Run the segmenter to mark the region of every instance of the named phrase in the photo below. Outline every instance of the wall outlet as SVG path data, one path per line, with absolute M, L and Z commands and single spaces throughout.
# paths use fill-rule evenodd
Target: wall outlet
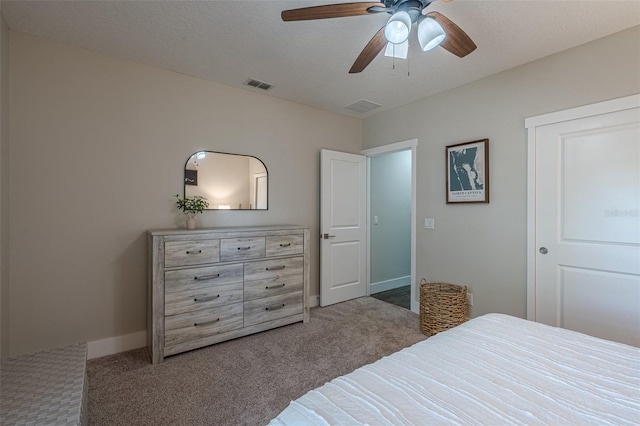
M 472 306 L 473 306 L 473 294 L 471 293 L 467 293 L 466 296 L 466 301 L 467 305 Z

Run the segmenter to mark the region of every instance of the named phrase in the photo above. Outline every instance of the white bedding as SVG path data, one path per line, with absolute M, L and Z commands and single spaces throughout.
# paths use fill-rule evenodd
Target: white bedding
M 269 425 L 411 425 L 456 424 L 509 425 L 516 424 L 575 425 L 600 424 L 623 425 L 640 424 L 640 349 L 500 314 L 489 314 L 477 318 L 331 381 L 293 401 Z

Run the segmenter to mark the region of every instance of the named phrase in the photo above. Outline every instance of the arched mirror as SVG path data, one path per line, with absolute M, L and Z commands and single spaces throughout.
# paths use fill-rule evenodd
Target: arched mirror
M 184 179 L 184 191 L 185 197 L 202 196 L 209 202 L 209 210 L 227 209 L 232 210 L 268 210 L 268 174 L 264 163 L 256 157 L 250 156 L 209 151 L 199 151 L 190 156 L 185 164 Z

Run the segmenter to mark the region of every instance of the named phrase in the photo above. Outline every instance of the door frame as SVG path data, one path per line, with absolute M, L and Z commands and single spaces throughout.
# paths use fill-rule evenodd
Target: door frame
M 411 276 L 410 280 L 411 286 L 411 293 L 410 306 L 412 311 L 417 313 L 419 310 L 419 301 L 417 297 L 416 268 L 416 236 L 417 226 L 416 201 L 417 163 L 417 152 L 418 138 L 408 140 L 363 150 L 362 149 L 361 154 L 367 157 L 367 195 L 366 199 L 367 205 L 367 226 L 366 279 L 367 283 L 366 290 L 366 295 L 370 296 L 370 274 L 371 230 L 370 226 L 371 222 L 371 158 L 376 156 L 388 154 L 396 152 L 410 150 L 411 154 L 411 241 Z
M 629 96 L 593 104 L 550 113 L 531 117 L 525 119 L 525 127 L 528 133 L 527 162 L 527 319 L 535 322 L 536 302 L 536 234 L 535 230 L 536 218 L 536 205 L 535 200 L 536 188 L 535 184 L 536 178 L 536 143 L 537 127 L 610 113 L 640 107 L 640 94 Z

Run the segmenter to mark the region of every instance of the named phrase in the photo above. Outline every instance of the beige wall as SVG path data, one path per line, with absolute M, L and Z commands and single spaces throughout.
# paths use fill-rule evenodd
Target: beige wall
M 182 192 L 183 166 L 190 155 L 200 149 L 253 155 L 263 160 L 269 170 L 269 211 L 238 212 L 222 211 L 205 212 L 199 220 L 201 226 L 253 225 L 294 223 L 311 227 L 311 293 L 318 294 L 319 149 L 325 148 L 356 152 L 361 148 L 361 121 L 252 92 L 205 81 L 41 39 L 21 33 L 10 32 L 10 159 L 11 163 L 10 212 L 10 353 L 15 354 L 81 340 L 92 341 L 144 331 L 146 303 L 146 228 L 185 226 L 175 207 L 172 195 Z
M 9 76 L 8 61 L 9 49 L 9 35 L 8 26 L 0 13 L 0 357 L 8 356 L 9 347 L 8 343 L 9 335 L 9 264 L 8 251 L 9 234 L 8 230 L 9 206 L 8 198 L 9 188 L 9 159 L 8 152 L 9 140 L 8 129 L 9 93 L 8 88 Z
M 467 284 L 474 296 L 473 317 L 490 312 L 500 312 L 526 317 L 526 262 L 527 166 L 525 118 L 541 114 L 625 96 L 640 92 L 640 26 L 590 43 L 375 116 L 365 120 L 363 129 L 364 147 L 368 148 L 418 137 L 417 204 L 418 229 L 417 242 L 417 276 L 432 280 Z M 490 205 L 446 205 L 445 200 L 445 146 L 484 138 L 490 138 Z M 435 230 L 424 230 L 421 225 L 425 217 L 435 218 Z
M 526 315 L 526 135 L 523 118 L 640 92 L 640 31 L 638 27 L 367 119 L 362 127 L 360 121 L 247 91 L 235 89 L 10 31 L 9 62 L 6 57 L 7 29 L 2 22 L 0 121 L 2 191 L 0 213 L 2 246 L 10 245 L 10 258 L 2 252 L 1 352 L 15 354 L 81 340 L 98 340 L 146 330 L 145 229 L 182 226 L 183 219 L 174 208 L 172 195 L 182 191 L 182 169 L 189 154 L 204 149 L 254 155 L 264 160 L 270 173 L 269 212 L 205 212 L 199 223 L 205 226 L 296 223 L 312 227 L 312 294 L 318 292 L 318 150 L 324 148 L 358 152 L 362 139 L 366 148 L 418 137 L 418 223 L 428 216 L 437 219 L 434 232 L 418 228 L 418 278 L 466 283 L 474 294 L 473 316 L 492 311 Z M 444 146 L 486 137 L 491 140 L 491 205 L 445 205 Z M 9 67 L 11 97 L 7 107 L 7 63 Z M 9 134 L 5 118 L 11 109 Z

